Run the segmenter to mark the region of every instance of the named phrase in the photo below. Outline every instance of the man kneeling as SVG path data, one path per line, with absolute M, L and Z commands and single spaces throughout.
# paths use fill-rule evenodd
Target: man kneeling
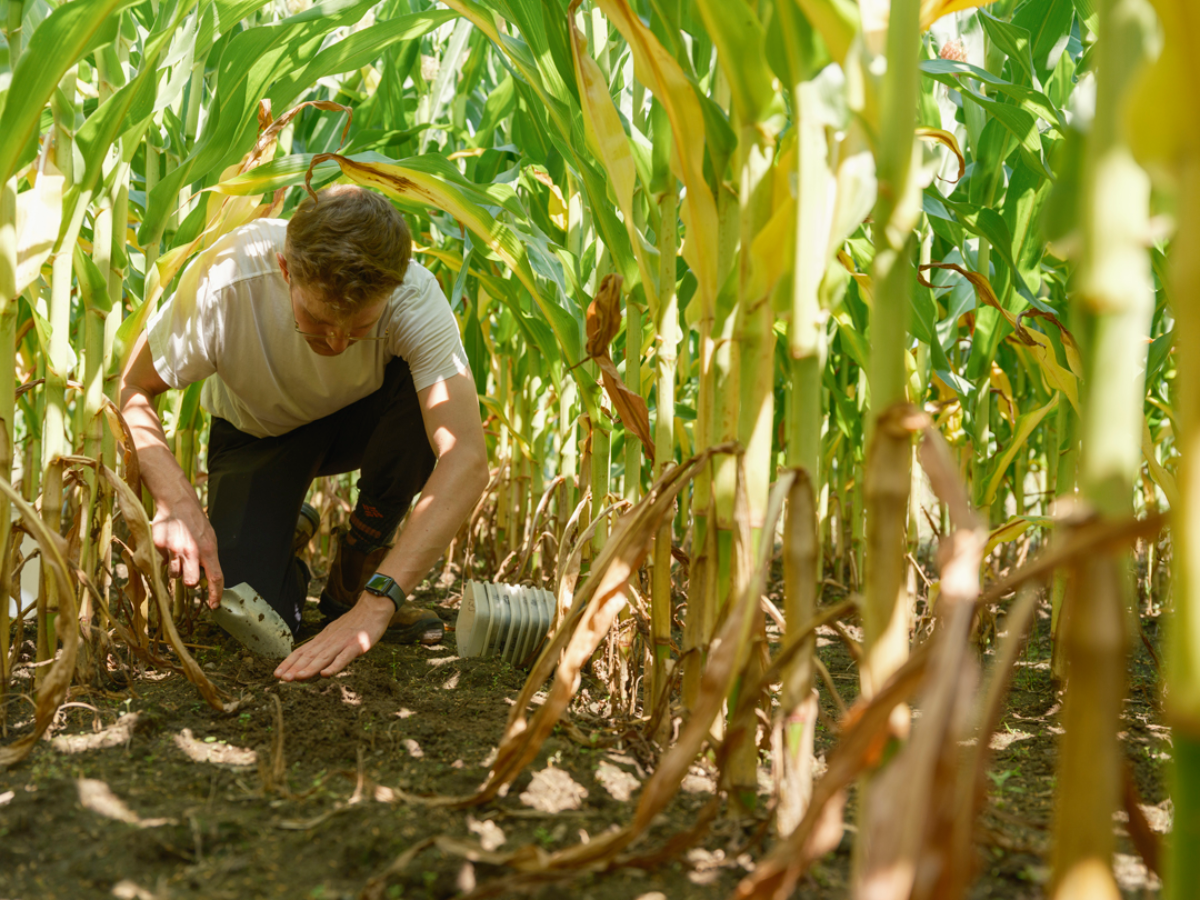
M 187 267 L 174 297 L 153 314 L 123 376 L 121 404 L 139 455 L 142 478 L 156 502 L 153 536 L 173 575 L 192 587 L 206 574 L 209 607 L 218 606 L 225 585 L 249 583 L 297 633 L 307 592 L 308 568 L 296 555 L 303 500 L 315 477 L 361 470 L 359 496 L 330 572 L 319 608 L 334 621 L 280 664 L 275 676 L 287 681 L 334 675 L 390 631 L 400 640 L 437 642 L 444 631 L 439 618 L 404 599 L 440 557 L 487 485 L 488 468 L 477 396 L 455 319 L 433 275 L 411 259 L 411 236 L 399 212 L 382 196 L 356 187 L 336 186 L 304 200 L 289 220 L 255 220 L 220 239 Z M 205 379 L 200 402 L 211 414 L 207 516 L 169 448 L 153 402 L 157 395 Z M 390 539 L 418 492 L 421 496 L 394 547 Z

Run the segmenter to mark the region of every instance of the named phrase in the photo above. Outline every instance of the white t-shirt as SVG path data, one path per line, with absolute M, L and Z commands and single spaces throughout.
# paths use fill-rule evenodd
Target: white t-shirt
M 200 397 L 204 409 L 256 437 L 276 436 L 330 414 L 374 392 L 383 385 L 385 367 L 396 355 L 408 361 L 416 391 L 470 370 L 456 321 L 435 277 L 420 264 L 410 261 L 403 284 L 393 293 L 372 336 L 388 330 L 387 340 L 355 342 L 337 357 L 318 356 L 296 330 L 288 289 L 275 255 L 284 249 L 287 221 L 263 219 L 234 230 L 198 256 L 183 273 L 176 295 L 153 314 L 148 324 L 149 343 L 156 370 L 166 383 L 176 389 L 207 378 Z

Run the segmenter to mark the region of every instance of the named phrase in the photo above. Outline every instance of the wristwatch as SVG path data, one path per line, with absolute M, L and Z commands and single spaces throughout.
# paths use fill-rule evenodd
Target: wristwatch
M 402 588 L 390 577 L 376 573 L 367 581 L 364 590 L 374 595 L 388 598 L 393 603 L 397 613 L 406 599 L 406 595 Z

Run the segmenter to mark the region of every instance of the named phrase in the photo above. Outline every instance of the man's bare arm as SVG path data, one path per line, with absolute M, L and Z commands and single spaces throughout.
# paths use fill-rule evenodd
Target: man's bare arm
M 459 375 L 434 385 L 419 394 L 428 439 L 438 457 L 438 463 L 423 490 L 396 544 L 380 565 L 378 571 L 392 578 L 407 594 L 413 590 L 442 555 L 488 485 L 488 460 L 475 385 L 467 375 Z
M 154 406 L 154 399 L 169 388 L 156 371 L 146 335 L 142 334 L 135 346 L 130 362 L 122 376 L 121 393 L 121 411 L 129 426 L 138 456 L 142 478 L 156 502 L 157 511 L 152 526 L 154 543 L 166 555 L 172 576 L 182 576 L 185 585 L 197 586 L 202 568 L 208 577 L 208 606 L 216 608 L 223 593 L 224 581 L 217 555 L 216 536 L 199 502 L 194 489 L 172 454 Z
M 475 385 L 467 375 L 458 375 L 418 393 L 427 435 L 439 460 L 396 544 L 376 571 L 392 578 L 407 593 L 412 591 L 445 550 L 488 484 L 488 462 Z M 363 593 L 353 609 L 333 622 L 313 640 L 299 648 L 276 669 L 275 676 L 287 681 L 334 675 L 377 642 L 386 629 L 394 609 L 389 599 Z

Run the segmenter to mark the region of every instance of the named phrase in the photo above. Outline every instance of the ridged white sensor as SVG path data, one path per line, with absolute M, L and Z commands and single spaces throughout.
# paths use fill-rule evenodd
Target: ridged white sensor
M 472 581 L 467 584 L 457 618 L 455 632 L 458 652 L 461 657 L 480 657 L 499 656 L 516 666 L 525 666 L 532 662 L 547 634 L 555 613 L 555 598 L 550 592 L 538 588 L 501 584 L 482 583 Z

